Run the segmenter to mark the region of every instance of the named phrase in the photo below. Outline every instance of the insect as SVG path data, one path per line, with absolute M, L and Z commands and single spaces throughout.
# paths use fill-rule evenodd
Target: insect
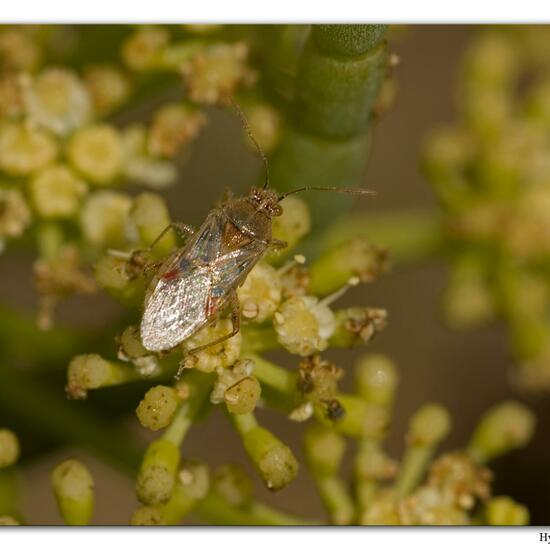
M 272 217 L 282 215 L 281 201 L 289 195 L 308 190 L 334 191 L 363 195 L 373 192 L 358 188 L 339 188 L 306 186 L 280 195 L 269 187 L 269 175 L 267 159 L 253 135 L 240 108 L 234 103 L 244 128 L 256 147 L 264 163 L 266 175 L 264 187 L 253 187 L 247 196 L 236 198 L 229 196 L 210 212 L 198 231 L 184 224 L 174 223 L 167 227 L 152 244 L 151 249 L 171 227 L 187 239 L 184 246 L 176 250 L 164 260 L 148 286 L 140 329 L 142 344 L 148 351 L 159 352 L 172 349 L 218 317 L 229 306 L 231 310 L 232 330 L 225 335 L 206 344 L 187 351 L 191 355 L 206 348 L 219 344 L 237 334 L 240 329 L 240 308 L 236 290 L 245 280 L 249 272 L 269 249 L 283 249 L 287 244 L 272 237 Z

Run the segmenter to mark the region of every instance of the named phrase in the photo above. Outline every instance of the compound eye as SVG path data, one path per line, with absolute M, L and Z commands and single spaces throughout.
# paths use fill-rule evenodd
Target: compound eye
M 272 215 L 275 216 L 281 216 L 283 212 L 283 211 L 282 207 L 278 204 L 272 208 Z

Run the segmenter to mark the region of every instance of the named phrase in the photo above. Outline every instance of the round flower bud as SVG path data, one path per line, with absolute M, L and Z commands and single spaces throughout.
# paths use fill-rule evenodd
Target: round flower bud
M 16 189 L 0 189 L 0 237 L 16 237 L 21 235 L 30 224 L 31 220 L 31 214 L 26 202 L 21 192 Z
M 119 349 L 119 355 L 122 360 L 128 360 L 142 357 L 148 354 L 148 352 L 143 346 L 141 342 L 139 328 L 137 325 L 133 325 L 126 328 L 122 333 L 118 339 Z
M 167 31 L 161 27 L 149 26 L 144 26 L 139 29 L 124 42 L 122 49 L 122 57 L 125 63 L 133 70 L 140 71 L 152 68 L 160 52 L 168 45 L 169 39 L 169 35 Z
M 131 525 L 136 526 L 144 526 L 165 525 L 160 508 L 156 506 L 141 506 L 133 513 L 131 520 Z
M 247 119 L 252 133 L 263 150 L 267 153 L 271 152 L 275 148 L 279 141 L 281 136 L 281 121 L 277 110 L 267 103 L 255 103 L 245 108 Z M 250 147 L 255 147 L 249 138 L 245 143 Z
M 207 494 L 210 487 L 210 475 L 208 467 L 206 465 L 196 461 L 185 460 L 181 466 L 177 476 L 178 481 L 184 491 L 186 496 L 194 500 L 199 500 L 204 498 Z
M 240 354 L 242 339 L 241 332 L 238 333 L 218 344 L 206 348 L 192 355 L 187 355 L 185 367 L 195 368 L 203 372 L 211 372 L 229 367 L 236 362 Z M 230 333 L 233 325 L 231 319 L 219 319 L 214 324 L 206 326 L 194 335 L 183 342 L 182 346 L 186 350 L 190 350 L 208 344 L 221 337 Z
M 340 288 L 353 278 L 358 277 L 361 282 L 371 282 L 387 269 L 388 265 L 387 251 L 372 244 L 365 238 L 355 238 L 322 255 L 310 268 L 311 281 L 310 286 L 310 292 L 317 295 L 325 295 Z
M 307 356 L 327 348 L 329 339 L 335 330 L 335 322 L 334 315 L 328 306 L 319 301 L 316 297 L 311 296 L 291 297 L 284 302 L 274 316 L 274 326 L 277 333 L 279 342 L 290 352 L 302 356 Z
M 311 226 L 311 217 L 309 208 L 306 202 L 302 199 L 296 196 L 288 196 L 280 203 L 283 211 L 282 215 L 273 218 L 273 237 L 287 243 L 289 249 L 293 248 L 310 230 Z
M 244 379 L 251 376 L 254 368 L 254 362 L 250 359 L 240 359 L 233 365 L 220 371 L 214 384 L 213 389 L 210 395 L 210 403 L 217 404 L 224 402 L 225 398 L 225 393 L 230 387 Z
M 321 477 L 328 476 L 336 476 L 344 455 L 346 444 L 344 438 L 332 429 L 317 425 L 307 430 L 305 435 L 304 442 L 306 457 L 311 469 L 316 475 Z
M 149 445 L 146 452 L 141 465 L 137 480 L 136 490 L 139 501 L 145 504 L 154 505 L 166 503 L 170 498 L 173 492 L 180 457 L 178 447 L 171 442 L 163 439 L 158 439 Z
M 227 502 L 236 507 L 243 507 L 251 501 L 253 489 L 251 480 L 241 466 L 236 464 L 226 464 L 218 467 L 214 473 L 213 480 L 213 489 L 224 498 Z
M 94 494 L 93 489 L 94 485 L 92 477 L 87 469 L 83 464 L 76 460 L 72 459 L 65 461 L 57 466 L 53 471 L 51 479 L 59 510 L 66 524 L 71 525 L 85 525 L 89 524 L 93 513 L 94 501 Z
M 91 244 L 98 247 L 120 247 L 126 244 L 129 231 L 129 214 L 132 202 L 130 197 L 124 194 L 112 191 L 102 191 L 91 194 L 87 197 L 81 211 L 80 220 L 81 229 L 86 240 Z
M 279 440 L 269 431 L 259 426 L 255 426 L 243 436 L 243 441 L 245 448 L 264 480 L 268 489 L 273 490 L 281 489 L 289 483 L 296 477 L 298 469 L 298 463 L 291 449 Z
M 412 417 L 409 423 L 408 440 L 411 445 L 416 446 L 431 447 L 439 443 L 448 433 L 451 426 L 451 422 L 449 414 L 445 408 L 437 404 L 426 404 L 419 409 Z
M 120 70 L 114 66 L 104 65 L 96 65 L 86 69 L 85 76 L 85 83 L 92 100 L 94 109 L 97 113 L 104 114 L 111 112 L 122 104 L 127 98 L 130 92 L 130 85 L 127 76 Z
M 29 81 L 24 87 L 24 98 L 26 110 L 30 121 L 59 135 L 66 135 L 87 122 L 91 115 L 91 102 L 86 88 L 75 73 L 66 69 L 58 68 L 51 68 L 43 71 L 35 78 Z
M 146 246 L 151 245 L 167 227 L 170 223 L 170 216 L 164 199 L 159 194 L 148 192 L 139 194 L 134 200 L 130 213 L 131 220 L 135 225 L 140 237 L 141 243 Z M 158 257 L 162 257 L 172 251 L 176 243 L 173 232 L 169 231 L 156 243 L 153 251 Z
M 486 515 L 488 524 L 494 526 L 520 526 L 529 524 L 529 512 L 526 507 L 505 496 L 492 498 L 488 503 L 486 509 Z
M 53 137 L 48 133 L 38 129 L 28 127 L 18 124 L 9 123 L 0 126 L 0 169 L 13 176 L 25 176 L 37 172 L 52 162 L 58 154 L 58 147 Z
M 228 412 L 232 414 L 245 414 L 253 411 L 260 397 L 261 392 L 261 388 L 260 384 L 256 378 L 251 376 L 241 380 L 227 389 L 225 392 L 224 397 Z
M 0 67 L 12 70 L 20 70 L 32 72 L 37 67 L 41 60 L 41 50 L 31 34 L 25 31 L 24 27 L 19 27 L 13 26 L 4 27 L 0 33 L 0 53 L 1 63 Z
M 122 169 L 123 155 L 122 142 L 118 131 L 115 127 L 105 124 L 97 124 L 83 127 L 75 132 L 68 143 L 67 152 L 70 163 L 91 182 L 99 184 L 111 183 L 119 176 Z
M 365 400 L 371 403 L 383 406 L 387 406 L 392 403 L 399 377 L 394 363 L 386 356 L 379 354 L 370 354 L 362 357 L 357 364 L 356 369 L 356 380 L 358 392 Z
M 45 218 L 63 218 L 70 217 L 77 213 L 81 204 L 81 198 L 86 194 L 87 188 L 86 184 L 75 175 L 68 167 L 61 165 L 53 165 L 44 169 L 31 180 L 29 187 L 29 191 L 34 209 L 41 216 Z
M 161 385 L 152 387 L 148 390 L 143 399 L 139 404 L 136 410 L 137 416 L 141 425 L 154 431 L 164 428 L 169 425 L 180 403 L 177 391 L 173 388 Z
M 17 462 L 20 452 L 19 442 L 16 435 L 9 429 L 4 428 L 0 430 L 0 468 L 4 468 L 12 465 Z
M 522 404 L 512 401 L 507 401 L 492 408 L 486 413 L 478 425 L 469 445 L 469 450 L 478 461 L 485 462 L 518 448 L 525 446 L 532 437 L 535 427 L 535 418 L 532 412 Z
M 240 304 L 243 317 L 248 320 L 252 320 L 256 322 L 262 322 L 272 317 L 281 302 L 282 294 L 282 283 L 276 269 L 266 263 L 260 262 L 251 270 L 242 286 L 237 289 Z

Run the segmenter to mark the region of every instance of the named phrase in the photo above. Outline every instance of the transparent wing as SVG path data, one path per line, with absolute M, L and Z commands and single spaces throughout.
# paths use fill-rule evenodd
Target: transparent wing
M 212 265 L 215 275 L 216 286 L 220 286 L 227 289 L 240 286 L 254 265 L 258 262 L 266 248 L 264 244 L 260 242 L 253 241 L 241 248 L 226 253 L 222 255 Z
M 169 279 L 159 279 L 155 288 L 147 301 L 140 328 L 142 342 L 145 348 L 151 351 L 159 351 L 171 349 L 190 336 L 208 321 L 207 312 L 207 304 L 212 288 L 212 279 L 209 270 L 205 267 L 198 267 L 182 272 L 177 278 Z
M 192 261 L 197 260 L 201 262 L 206 263 L 216 260 L 219 256 L 222 244 L 223 224 L 222 219 L 217 211 L 213 211 L 209 215 L 199 230 L 195 238 L 190 242 L 186 248 L 186 258 Z

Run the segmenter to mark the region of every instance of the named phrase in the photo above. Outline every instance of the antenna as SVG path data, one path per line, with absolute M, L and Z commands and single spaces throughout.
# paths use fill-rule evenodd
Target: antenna
M 257 141 L 253 135 L 245 115 L 238 103 L 231 97 L 228 97 L 231 103 L 238 115 L 241 121 L 243 128 L 255 146 L 264 164 L 266 174 L 266 178 L 263 187 L 264 190 L 269 187 L 269 175 L 268 160 L 265 154 Z
M 318 191 L 328 191 L 348 194 L 365 196 L 366 195 L 376 195 L 376 191 L 357 187 L 347 188 L 349 187 L 325 187 L 309 186 L 305 186 L 300 188 L 289 191 L 279 196 L 278 200 L 279 202 L 288 196 L 296 193 L 313 190 Z

